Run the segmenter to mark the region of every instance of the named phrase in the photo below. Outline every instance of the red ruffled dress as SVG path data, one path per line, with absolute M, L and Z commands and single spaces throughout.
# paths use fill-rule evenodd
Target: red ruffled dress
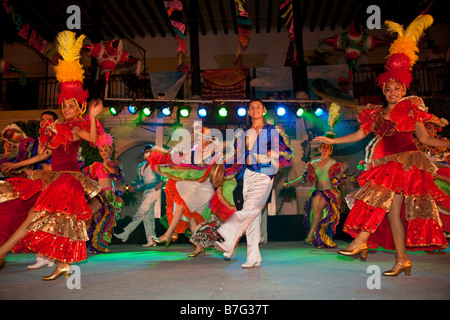
M 88 238 L 85 225 L 85 221 L 90 218 L 92 213 L 85 196 L 93 197 L 101 191 L 102 187 L 98 182 L 88 178 L 81 173 L 77 160 L 77 152 L 82 140 L 74 141 L 71 129 L 75 126 L 85 129 L 90 128 L 87 120 L 75 120 L 77 121 L 56 122 L 48 127 L 44 134 L 39 139 L 52 150 L 52 171 L 35 170 L 30 179 L 23 178 L 9 179 L 8 183 L 14 190 L 12 195 L 25 201 L 39 194 L 34 206 L 34 210 L 37 214 L 28 227 L 28 234 L 13 248 L 12 252 L 28 251 L 38 253 L 65 263 L 74 263 L 87 259 L 86 244 Z
M 402 211 L 402 218 L 404 222 L 406 233 L 406 246 L 408 250 L 433 250 L 447 248 L 447 241 L 444 235 L 436 202 L 442 199 L 443 193 L 437 187 L 432 178 L 437 169 L 422 152 L 418 150 L 413 140 L 413 135 L 416 123 L 430 118 L 431 114 L 424 111 L 425 107 L 422 100 L 417 97 L 406 97 L 399 101 L 390 113 L 390 121 L 382 118 L 382 107 L 371 105 L 358 116 L 361 130 L 367 134 L 373 131 L 378 138 L 372 147 L 369 162 L 369 168 L 357 177 L 361 188 L 349 194 L 346 198 L 348 204 L 351 209 L 344 225 L 344 231 L 355 237 L 362 231 L 370 232 L 369 247 L 374 248 L 379 246 L 391 250 L 395 249 L 386 215 L 389 210 L 395 194 L 402 194 L 405 198 Z

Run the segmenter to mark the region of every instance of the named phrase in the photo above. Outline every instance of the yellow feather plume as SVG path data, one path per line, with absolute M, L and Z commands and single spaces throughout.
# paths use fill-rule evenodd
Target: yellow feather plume
M 398 38 L 403 37 L 403 35 L 404 31 L 403 26 L 398 23 L 391 21 L 387 21 L 389 20 L 385 21 L 385 24 L 389 33 L 391 34 L 396 33 L 398 34 Z
M 407 36 L 414 40 L 417 43 L 423 35 L 424 31 L 432 25 L 434 21 L 433 17 L 431 15 L 425 14 L 426 15 L 421 15 L 414 19 L 412 23 L 407 27 L 405 34 Z
M 392 21 L 385 21 L 386 28 L 390 34 L 397 33 L 397 40 L 394 41 L 389 49 L 390 55 L 397 53 L 402 53 L 406 55 L 410 58 L 410 65 L 413 66 L 418 59 L 417 55 L 419 50 L 417 44 L 422 36 L 425 30 L 433 24 L 434 20 L 431 15 L 425 14 L 426 15 L 421 15 L 414 19 L 409 26 L 405 30 L 402 25 Z
M 57 51 L 62 57 L 64 61 L 71 62 L 76 60 L 80 58 L 80 50 L 82 49 L 84 38 L 85 40 L 85 35 L 80 35 L 77 39 L 75 33 L 71 31 L 63 31 L 58 34 L 57 39 Z

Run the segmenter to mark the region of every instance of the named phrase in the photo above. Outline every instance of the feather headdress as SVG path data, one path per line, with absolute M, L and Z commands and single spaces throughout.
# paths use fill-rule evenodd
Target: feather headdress
M 99 149 L 104 146 L 106 146 L 112 149 L 114 140 L 111 134 L 101 134 L 98 138 L 96 142 L 96 145 L 98 149 Z
M 330 107 L 328 115 L 328 121 L 329 131 L 324 135 L 331 138 L 335 138 L 335 133 L 333 132 L 334 128 L 339 122 L 345 114 L 346 112 L 342 114 L 339 113 L 340 109 L 340 105 L 333 102 Z
M 79 61 L 80 57 L 80 52 L 86 35 L 80 35 L 77 39 L 75 33 L 71 31 L 61 31 L 57 37 L 57 50 L 63 59 L 59 59 L 58 64 L 54 67 L 57 79 L 60 84 L 60 92 L 58 95 L 58 104 L 62 105 L 65 102 L 73 99 L 77 102 L 81 115 L 86 111 L 86 101 L 89 95 L 88 91 L 83 89 L 84 70 Z
M 433 17 L 427 14 L 423 14 L 415 18 L 405 30 L 402 25 L 392 21 L 385 21 L 385 24 L 389 33 L 397 33 L 397 38 L 391 45 L 389 49 L 389 55 L 385 64 L 385 69 L 386 71 L 377 78 L 377 85 L 384 89 L 385 83 L 389 81 L 397 81 L 403 84 L 408 90 L 412 81 L 412 66 L 417 62 L 419 49 L 418 49 L 417 45 L 425 30 L 433 24 Z

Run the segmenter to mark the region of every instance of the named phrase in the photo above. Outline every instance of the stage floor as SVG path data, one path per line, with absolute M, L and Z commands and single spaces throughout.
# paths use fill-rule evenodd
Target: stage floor
M 232 260 L 226 262 L 219 252 L 213 249 L 207 250 L 206 256 L 193 258 L 186 257 L 193 249 L 189 243 L 173 244 L 167 248 L 163 246 L 144 248 L 139 245 L 111 245 L 112 252 L 107 254 L 89 254 L 88 261 L 74 265 L 80 267 L 67 281 L 62 277 L 54 281 L 46 282 L 40 279 L 49 274 L 54 270 L 46 267 L 38 270 L 28 271 L 26 266 L 35 262 L 34 254 L 10 254 L 4 269 L 0 271 L 0 299 L 55 300 L 63 299 L 74 300 L 259 300 L 415 300 L 446 300 L 450 298 L 450 249 L 440 253 L 411 252 L 412 276 L 384 277 L 380 273 L 391 268 L 395 259 L 393 252 L 381 250 L 371 250 L 366 261 L 338 255 L 335 249 L 318 249 L 294 240 L 294 242 L 271 242 L 261 245 L 262 266 L 243 270 L 240 265 L 245 262 L 246 252 L 245 243 L 240 243 Z M 340 248 L 347 247 L 347 242 L 337 241 Z

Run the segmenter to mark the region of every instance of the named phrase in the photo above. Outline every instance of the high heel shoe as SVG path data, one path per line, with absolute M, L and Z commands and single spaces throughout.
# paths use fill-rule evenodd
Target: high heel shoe
M 54 264 L 54 259 L 50 259 L 46 257 L 39 257 L 38 255 L 37 259 L 36 263 L 35 263 L 26 267 L 30 270 L 38 269 L 44 266 L 52 267 Z
M 168 238 L 163 235 L 164 236 L 162 236 L 158 238 L 156 237 L 152 237 L 152 240 L 158 244 L 165 244 L 166 247 L 170 246 L 172 239 L 170 238 Z
M 357 248 L 352 251 L 350 250 L 338 250 L 337 253 L 342 255 L 349 256 L 353 256 L 359 254 L 363 260 L 367 258 L 368 251 L 368 247 L 367 243 L 363 244 L 360 244 L 355 241 L 353 241 Z
M 61 276 L 64 275 L 66 280 L 67 279 L 70 277 L 71 273 L 71 267 L 72 266 L 68 265 L 61 268 L 56 268 L 54 272 L 50 275 L 42 278 L 42 280 L 46 281 L 55 280 Z
M 388 271 L 383 272 L 383 275 L 388 276 L 397 276 L 404 271 L 406 276 L 411 276 L 411 273 L 412 265 L 410 260 L 406 261 L 408 262 L 402 263 L 396 262 L 400 267 L 400 268 L 396 270 L 392 269 Z
M 307 238 L 304 240 L 304 244 L 311 246 L 313 245 L 314 238 Z
M 201 256 L 205 256 L 205 249 L 203 248 L 201 249 L 196 249 L 193 253 L 189 254 L 188 253 L 188 257 L 196 257 L 200 254 Z

